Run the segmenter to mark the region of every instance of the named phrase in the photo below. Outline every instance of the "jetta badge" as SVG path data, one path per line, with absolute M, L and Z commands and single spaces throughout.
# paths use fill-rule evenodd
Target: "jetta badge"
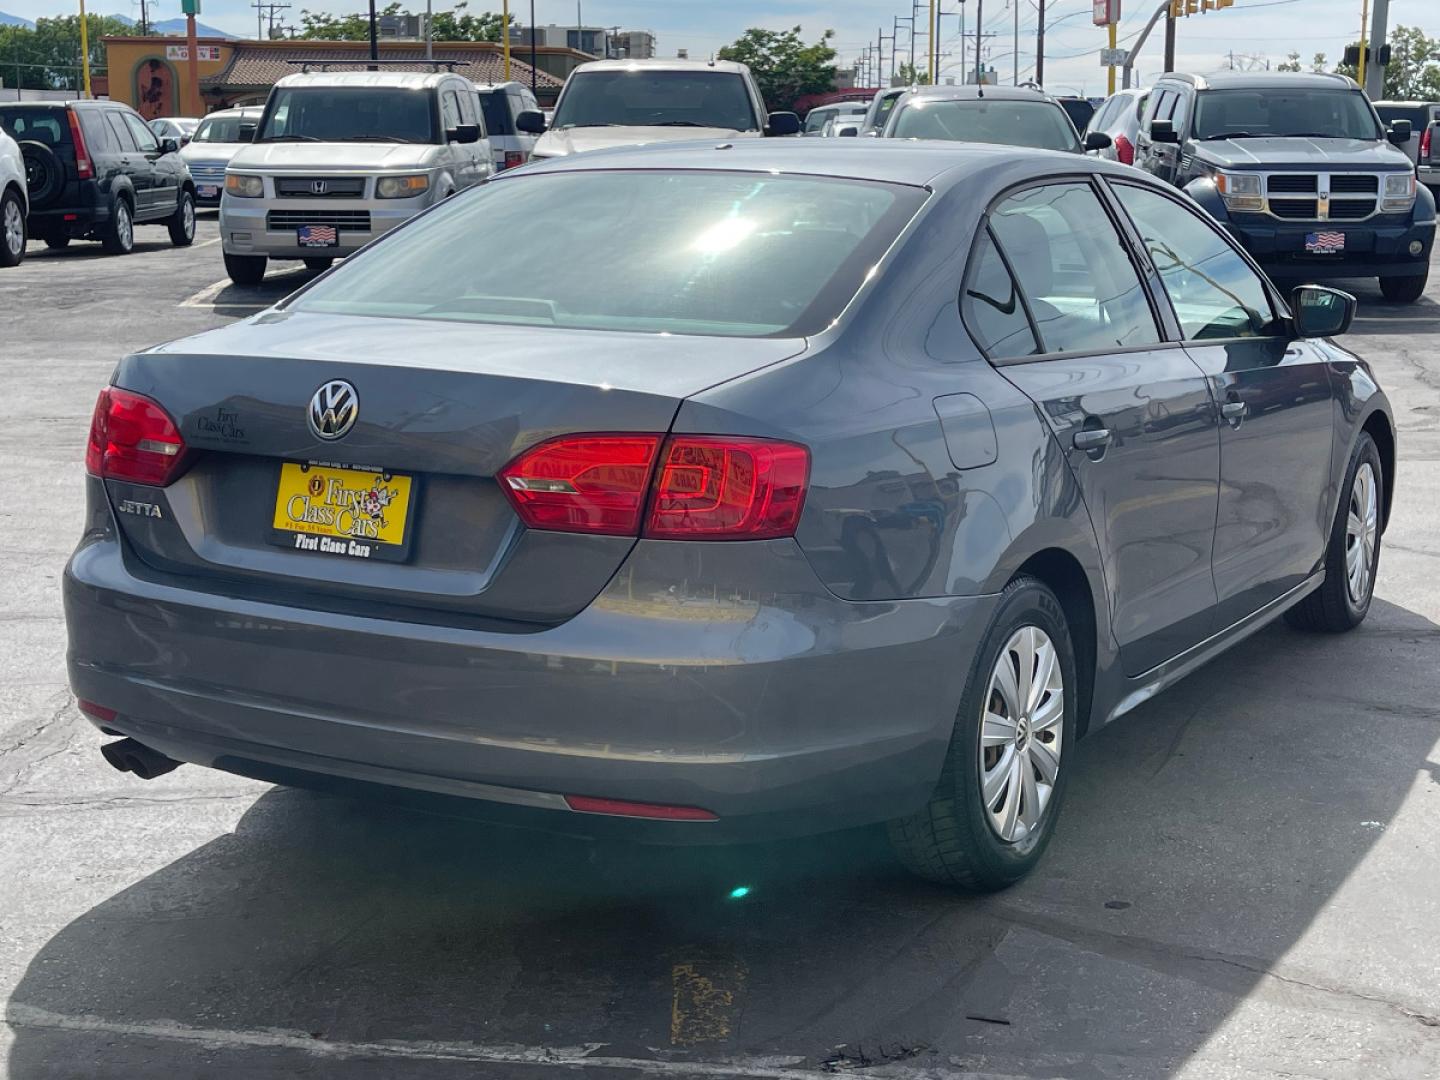
M 353 426 L 358 416 L 358 395 L 352 384 L 343 380 L 334 380 L 322 385 L 314 394 L 310 402 L 307 418 L 312 434 L 323 440 L 336 440 L 345 435 Z

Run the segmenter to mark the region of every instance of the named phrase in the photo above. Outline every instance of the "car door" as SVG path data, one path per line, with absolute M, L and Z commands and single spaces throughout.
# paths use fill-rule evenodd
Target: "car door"
M 119 115 L 130 131 L 138 152 L 131 155 L 132 161 L 131 175 L 136 189 L 136 221 L 152 218 L 161 212 L 167 193 L 172 200 L 176 194 L 165 182 L 163 171 L 158 165 L 161 155 L 158 139 L 139 116 L 129 111 L 121 111 Z
M 468 153 L 471 144 L 462 144 L 452 139 L 450 134 L 462 123 L 458 97 L 452 87 L 442 84 L 438 91 L 441 111 L 442 137 L 445 143 L 442 157 L 457 189 L 469 184 Z
M 1189 353 L 1207 377 L 1220 412 L 1221 480 L 1213 561 L 1218 602 L 1217 629 L 1234 623 L 1300 584 L 1319 567 L 1330 529 L 1333 394 L 1326 352 L 1314 342 L 1291 338 L 1291 323 L 1277 312 L 1262 276 L 1219 227 L 1180 199 L 1147 187 L 1112 180 L 1111 186 L 1155 265 Z
M 493 171 L 493 152 L 484 120 L 480 112 L 475 95 L 457 83 L 456 95 L 462 123 L 477 128 L 479 132 L 479 139 L 473 144 L 461 144 L 462 149 L 467 151 L 467 177 L 463 186 L 472 186 L 486 179 Z
M 115 180 L 122 176 L 129 181 L 136 203 L 134 208 L 138 217 L 143 198 L 148 200 L 149 194 L 151 166 L 140 152 L 130 127 L 125 123 L 124 112 L 118 108 L 109 108 L 104 111 L 104 119 L 116 148 L 115 169 L 109 189 L 113 196 L 116 189 Z
M 1211 631 L 1215 599 L 1211 562 L 1219 479 L 1219 432 L 1207 380 L 1179 342 L 1164 341 L 1157 307 L 1098 190 L 1087 180 L 1054 180 L 1007 196 L 991 210 L 963 302 L 967 325 L 1005 376 L 1031 398 L 1065 453 L 1084 498 L 1104 560 L 1112 627 L 1126 673 L 1137 676 L 1202 641 Z M 984 325 L 998 317 L 1010 321 L 1004 333 Z M 1027 325 L 1015 326 L 1015 311 L 1023 309 Z

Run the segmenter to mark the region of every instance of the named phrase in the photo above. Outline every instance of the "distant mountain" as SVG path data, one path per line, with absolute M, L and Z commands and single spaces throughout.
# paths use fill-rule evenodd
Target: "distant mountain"
M 33 29 L 35 25 L 33 21 L 21 17 L 8 14 L 4 12 L 0 12 L 0 26 L 21 26 L 29 29 Z
M 157 34 L 168 36 L 184 36 L 187 32 L 187 20 L 182 17 L 151 22 L 151 31 Z M 232 39 L 236 36 L 197 21 L 197 35 L 203 37 L 214 37 Z M 136 20 L 127 15 L 115 14 L 109 17 L 128 26 L 136 26 Z

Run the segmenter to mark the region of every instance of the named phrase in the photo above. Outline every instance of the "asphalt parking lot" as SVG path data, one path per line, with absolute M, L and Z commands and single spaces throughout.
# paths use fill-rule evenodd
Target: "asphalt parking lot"
M 308 278 L 304 270 L 275 274 L 257 291 L 224 285 L 214 214 L 202 214 L 196 246 L 173 250 L 162 229 L 140 228 L 135 255 L 106 258 L 94 243 L 51 253 L 36 243 L 19 269 L 0 271 L 0 375 L 7 421 L 0 429 L 0 656 L 0 1074 L 16 1080 L 82 1077 L 798 1077 L 850 1071 L 905 1080 L 944 1076 L 1123 1078 L 1434 1077 L 1440 1074 L 1440 530 L 1440 271 L 1420 304 L 1389 306 L 1372 283 L 1356 283 L 1362 312 L 1346 344 L 1370 359 L 1390 395 L 1399 427 L 1399 486 L 1369 621 L 1347 637 L 1308 637 L 1279 624 L 1081 744 L 1058 837 L 1035 876 L 1001 896 L 965 899 L 905 877 L 871 832 L 745 849 L 668 851 L 541 836 L 262 784 L 188 766 L 148 784 L 109 769 L 65 685 L 60 570 L 80 531 L 83 445 L 94 396 L 123 352 L 246 317 Z

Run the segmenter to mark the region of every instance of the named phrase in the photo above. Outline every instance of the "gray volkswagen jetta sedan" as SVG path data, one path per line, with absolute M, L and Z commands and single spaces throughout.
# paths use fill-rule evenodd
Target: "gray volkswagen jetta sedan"
M 970 889 L 999 889 L 1031 870 L 1053 833 L 1078 741 L 1280 615 L 1309 630 L 1347 631 L 1366 616 L 1392 491 L 1395 424 L 1370 367 L 1333 341 L 1354 315 L 1351 296 L 1309 285 L 1283 297 L 1217 225 L 1183 195 L 1125 166 L 1037 149 L 842 140 L 761 140 L 602 152 L 517 171 L 433 208 L 261 315 L 124 358 L 96 406 L 88 451 L 88 525 L 65 575 L 70 681 L 112 764 L 148 779 L 187 761 L 266 779 L 463 797 L 546 828 L 613 831 L 659 843 L 734 840 L 886 822 L 899 858 L 922 875 Z

